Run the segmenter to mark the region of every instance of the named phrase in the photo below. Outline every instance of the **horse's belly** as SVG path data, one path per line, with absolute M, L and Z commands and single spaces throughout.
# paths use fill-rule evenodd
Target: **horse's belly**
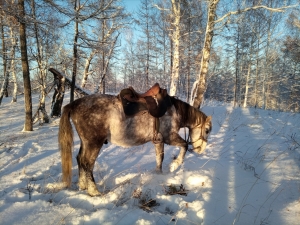
M 151 141 L 144 138 L 125 137 L 121 137 L 117 135 L 118 136 L 112 136 L 108 138 L 108 141 L 115 145 L 123 147 L 129 147 L 141 145 L 149 141 Z
M 128 147 L 141 145 L 146 143 L 147 142 L 151 141 L 152 137 L 151 138 L 151 133 L 146 129 L 140 130 L 142 129 L 133 129 L 130 127 L 122 127 L 122 126 L 118 128 L 120 129 L 113 129 L 109 130 L 112 131 L 108 137 L 108 141 L 118 146 L 124 147 Z
M 124 147 L 129 147 L 134 146 L 141 145 L 152 140 L 153 132 L 153 120 L 149 119 L 149 114 L 143 114 L 135 117 L 125 118 L 127 119 L 116 117 L 111 117 L 110 124 L 110 133 L 108 136 L 108 140 L 113 144 Z

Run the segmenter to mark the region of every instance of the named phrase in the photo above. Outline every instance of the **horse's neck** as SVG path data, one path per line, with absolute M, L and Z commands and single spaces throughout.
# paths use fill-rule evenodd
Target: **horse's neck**
M 192 127 L 202 122 L 202 116 L 203 118 L 202 112 L 201 112 L 183 101 L 178 100 L 176 101 L 180 101 L 176 104 L 178 104 L 178 111 L 181 115 L 181 127 Z
M 204 113 L 197 109 L 191 106 L 190 106 L 189 110 L 190 110 L 192 111 L 188 114 L 192 115 L 189 121 L 190 127 L 198 126 L 199 125 L 204 123 L 206 119 L 206 115 Z

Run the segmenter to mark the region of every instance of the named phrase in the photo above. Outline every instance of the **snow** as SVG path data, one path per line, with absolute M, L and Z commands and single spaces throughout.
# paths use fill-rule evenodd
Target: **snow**
M 60 154 L 58 150 L 57 137 L 59 118 L 51 119 L 50 124 L 34 125 L 34 132 L 22 132 L 24 117 L 24 99 L 20 95 L 17 103 L 10 103 L 10 98 L 5 98 L 0 108 L 0 224 L 184 224 L 215 224 L 219 225 L 236 224 L 260 224 L 285 225 L 300 224 L 300 179 L 299 175 L 300 159 L 300 114 L 287 113 L 248 108 L 233 108 L 231 105 L 212 101 L 205 102 L 202 112 L 213 116 L 213 128 L 206 151 L 201 156 L 188 151 L 183 165 L 171 174 L 168 167 L 180 150 L 175 147 L 165 145 L 165 157 L 163 165 L 163 174 L 154 174 L 155 162 L 155 152 L 152 143 L 130 148 L 123 148 L 109 144 L 103 147 L 95 164 L 94 175 L 99 189 L 104 195 L 99 197 L 89 197 L 85 191 L 79 191 L 77 185 L 77 164 L 75 159 L 79 146 L 79 138 L 75 136 L 73 159 L 73 183 L 70 189 L 60 188 L 61 170 Z M 181 183 L 188 195 L 169 195 L 165 193 L 169 185 L 181 186 Z M 37 106 L 38 95 L 33 95 L 34 110 Z M 47 111 L 50 112 L 51 99 L 47 98 Z M 151 201 L 155 204 L 143 208 L 143 204 Z M 184 136 L 184 129 L 179 132 Z

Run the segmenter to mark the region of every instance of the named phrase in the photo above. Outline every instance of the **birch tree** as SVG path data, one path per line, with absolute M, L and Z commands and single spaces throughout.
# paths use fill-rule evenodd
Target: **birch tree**
M 2 51 L 3 69 L 3 82 L 0 91 L 0 104 L 1 106 L 2 99 L 6 91 L 7 94 L 7 91 L 8 79 L 6 71 L 7 69 L 7 59 L 6 54 L 7 56 L 6 49 L 6 44 L 5 31 L 5 27 L 4 22 L 5 14 L 2 10 L 1 12 L 0 17 L 1 34 L 2 44 Z M 1 7 L 5 7 L 4 4 L 4 2 L 1 2 Z
M 219 0 L 209 0 L 208 5 L 208 16 L 206 29 L 204 43 L 202 52 L 201 65 L 201 66 L 198 79 L 194 84 L 191 98 L 192 104 L 195 108 L 200 108 L 200 106 L 204 98 L 204 93 L 206 89 L 206 80 L 208 69 L 210 54 L 211 49 L 212 45 L 213 36 L 216 14 L 217 6 L 219 2 Z
M 15 54 L 17 45 L 17 39 L 13 31 L 13 27 L 12 24 L 9 28 L 9 36 L 10 42 L 9 40 L 10 45 L 9 52 L 7 52 L 7 54 L 8 58 L 4 60 L 6 60 L 5 74 L 2 86 L 0 90 L 0 106 L 4 95 L 7 90 L 8 85 L 9 81 L 10 74 L 13 74 L 13 79 L 16 79 L 16 77 L 14 69 Z M 13 94 L 14 96 L 13 101 L 13 103 L 15 98 L 16 100 L 16 91 L 15 89 Z M 14 86 L 16 90 L 16 85 L 16 83 Z
M 3 68 L 4 78 L 0 92 L 0 105 L 3 96 L 8 97 L 8 88 L 11 75 L 12 77 L 13 88 L 12 95 L 12 103 L 17 101 L 17 89 L 18 85 L 17 83 L 16 66 L 15 60 L 16 62 L 16 51 L 18 50 L 17 46 L 18 46 L 19 25 L 16 14 L 16 8 L 17 4 L 14 0 L 9 1 L 1 1 L 1 31 L 2 46 Z
M 172 15 L 173 19 L 172 24 L 173 24 L 172 39 L 173 48 L 172 67 L 171 81 L 170 88 L 170 92 L 169 92 L 171 96 L 175 96 L 176 95 L 177 87 L 179 76 L 180 56 L 180 30 L 181 10 L 181 0 L 171 0 L 172 6 Z
M 43 59 L 42 51 L 42 46 L 40 41 L 39 32 L 37 21 L 36 12 L 35 0 L 31 0 L 31 4 L 33 21 L 33 26 L 34 36 L 36 43 L 37 54 L 35 55 L 34 55 L 36 59 L 38 67 L 40 86 L 40 95 L 39 104 L 36 112 L 34 116 L 33 117 L 33 121 L 37 115 L 39 119 L 40 118 L 40 124 L 47 123 L 49 123 L 49 117 L 46 110 L 45 105 L 45 101 L 47 93 L 46 90 L 46 70 L 45 65 L 44 65 L 46 60 Z M 39 115 L 39 113 L 41 113 L 41 118 Z
M 218 18 L 217 17 L 217 7 L 220 1 L 221 0 L 208 0 L 208 16 L 206 29 L 203 49 L 202 52 L 201 65 L 198 78 L 193 85 L 193 89 L 191 99 L 191 104 L 196 108 L 200 108 L 201 105 L 204 99 L 204 95 L 206 88 L 206 79 L 208 71 L 209 61 L 213 38 L 214 34 L 215 24 L 228 20 L 232 15 L 236 15 L 252 10 L 260 9 L 264 9 L 275 12 L 281 12 L 290 7 L 273 8 L 263 5 L 257 5 L 239 10 L 230 12 Z

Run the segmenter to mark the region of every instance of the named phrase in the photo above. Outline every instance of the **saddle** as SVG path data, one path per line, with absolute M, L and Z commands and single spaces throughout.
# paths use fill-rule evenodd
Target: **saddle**
M 131 86 L 122 90 L 118 96 L 122 103 L 125 115 L 129 116 L 133 116 L 142 111 L 148 111 L 153 117 L 158 118 L 163 116 L 172 104 L 170 97 L 167 93 L 166 89 L 160 88 L 159 83 L 155 83 L 146 93 L 141 94 L 135 91 Z

